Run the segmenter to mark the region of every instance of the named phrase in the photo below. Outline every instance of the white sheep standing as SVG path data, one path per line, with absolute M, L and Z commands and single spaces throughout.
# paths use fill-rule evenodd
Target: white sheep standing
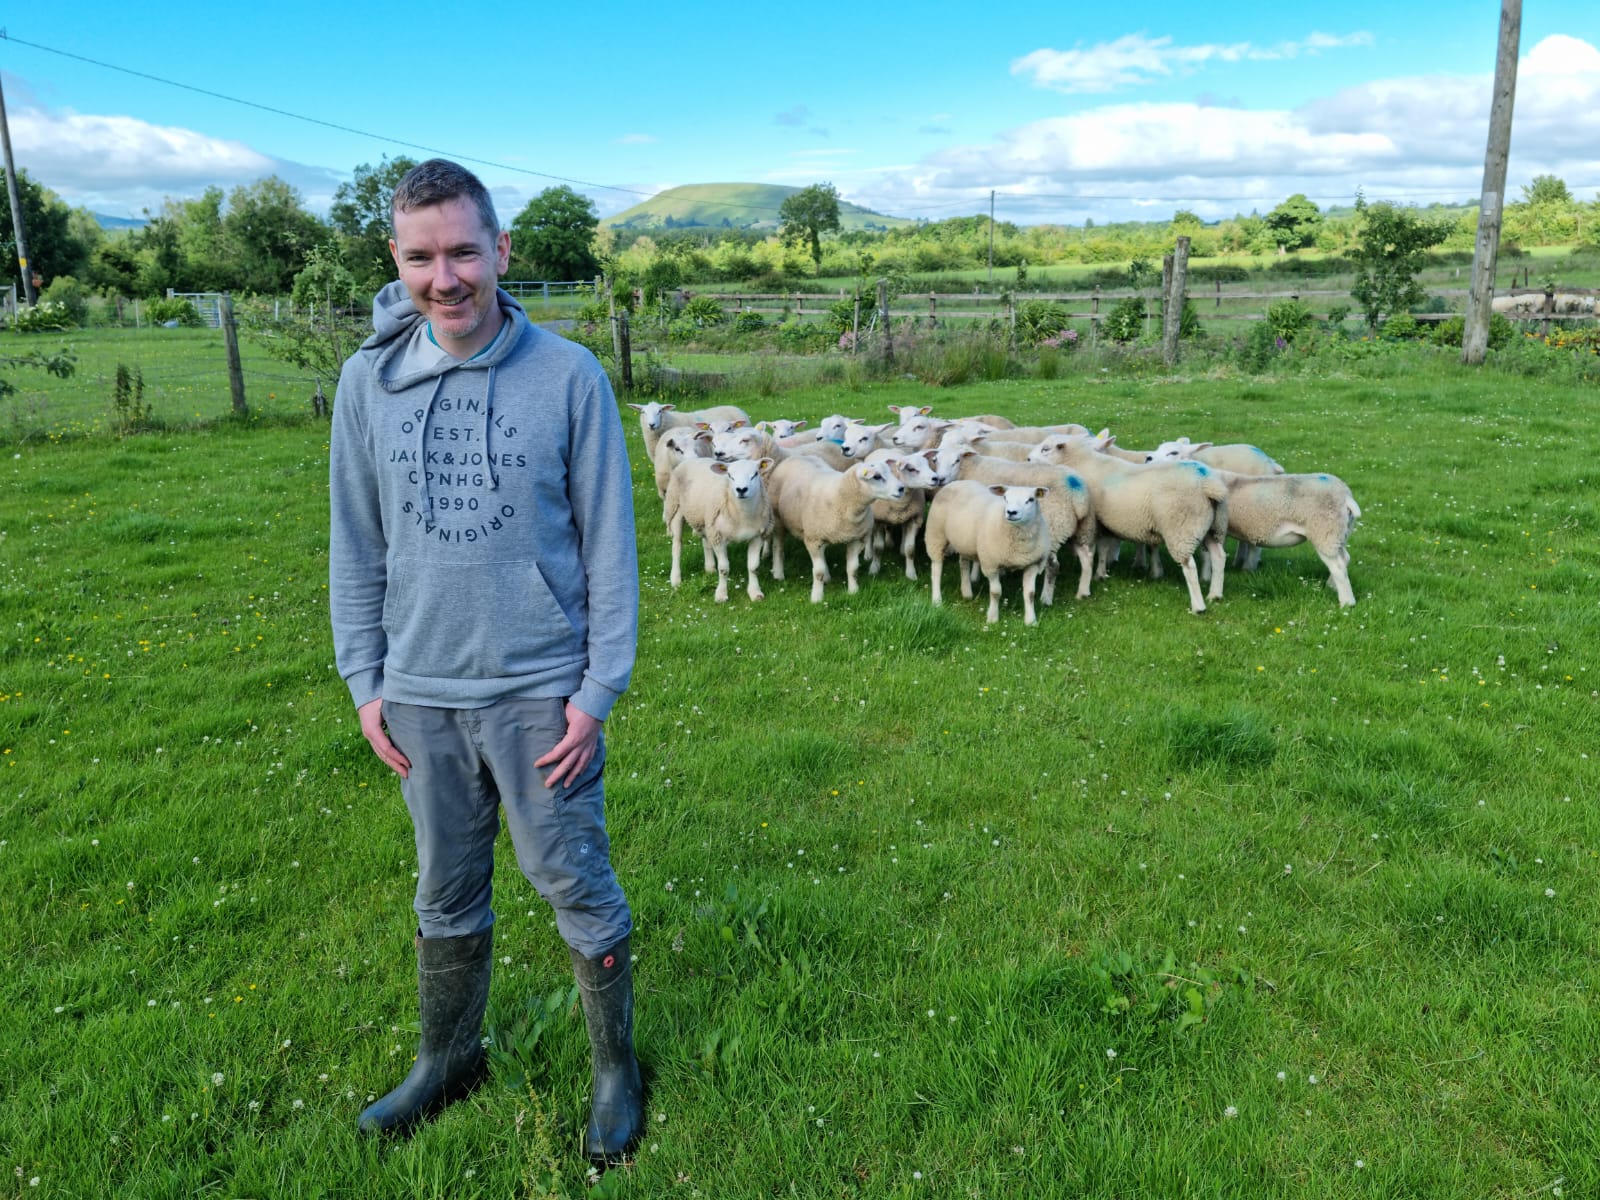
M 906 488 L 905 496 L 900 501 L 876 500 L 872 507 L 874 526 L 868 549 L 869 574 L 876 575 L 880 572 L 882 550 L 896 530 L 900 535 L 900 552 L 904 561 L 906 578 L 915 581 L 917 577 L 915 558 L 918 535 L 924 522 L 929 491 L 943 484 L 944 478 L 936 474 L 933 451 L 903 455 L 893 450 L 879 449 L 868 455 L 866 462 L 882 462 L 888 464 Z
M 1051 557 L 1047 560 L 1040 600 L 1047 606 L 1052 605 L 1059 568 L 1057 552 L 1070 541 L 1081 570 L 1076 596 L 1081 599 L 1089 597 L 1098 529 L 1090 492 L 1084 480 L 1063 467 L 1037 462 L 1016 462 L 980 454 L 959 442 L 938 450 L 934 462 L 935 475 L 946 484 L 959 480 L 1011 486 L 1043 486 L 1048 489 L 1040 504 L 1051 535 Z
M 693 427 L 702 423 L 715 429 L 719 424 L 740 421 L 749 425 L 750 419 L 743 409 L 732 405 L 716 406 L 702 410 L 679 412 L 674 404 L 653 402 L 642 404 L 630 402 L 628 406 L 639 413 L 641 433 L 644 441 L 647 457 L 654 462 L 656 444 L 660 436 L 669 429 L 684 426 Z
M 657 441 L 653 460 L 655 484 L 659 497 L 664 499 L 673 469 L 686 458 L 696 457 L 707 458 L 713 455 L 713 436 L 708 431 L 689 426 L 683 426 L 666 431 Z
M 857 463 L 840 473 L 813 455 L 795 455 L 779 463 L 770 476 L 769 488 L 777 524 L 772 541 L 772 575 L 775 580 L 784 580 L 783 533 L 792 533 L 805 544 L 812 561 L 811 603 L 822 602 L 824 582 L 830 578 L 824 554 L 825 545 L 845 543 L 847 589 L 852 595 L 859 590 L 857 579 L 859 560 L 873 527 L 872 504 L 875 500 L 900 500 L 906 489 L 891 469 L 880 463 Z
M 1186 437 L 1163 442 L 1147 455 L 1147 461 L 1155 462 L 1193 459 L 1216 469 L 1244 475 L 1275 475 L 1284 473 L 1284 468 L 1258 447 L 1243 443 L 1216 444 L 1209 442 L 1193 443 Z
M 1242 475 L 1229 472 L 1215 472 L 1228 487 L 1228 533 L 1239 541 L 1240 563 L 1244 570 L 1255 570 L 1262 546 L 1287 547 L 1309 541 L 1328 569 L 1330 584 L 1335 588 L 1341 608 L 1356 604 L 1348 573 L 1350 558 L 1347 545 L 1350 532 L 1361 511 L 1346 483 L 1331 474 Z
M 1210 557 L 1212 569 L 1208 599 L 1221 598 L 1225 560 L 1223 544 L 1227 531 L 1228 489 L 1216 472 L 1194 461 L 1144 465 L 1131 464 L 1098 452 L 1093 438 L 1063 435 L 1046 440 L 1037 447 L 1032 460 L 1070 467 L 1088 482 L 1099 530 L 1097 578 L 1104 578 L 1119 538 L 1150 546 L 1164 545 L 1182 572 L 1189 589 L 1192 612 L 1205 612 L 1194 553 L 1202 544 Z M 1159 577 L 1162 569 L 1158 552 L 1150 556 L 1151 577 Z
M 932 603 L 941 605 L 942 563 L 947 550 L 958 555 L 963 598 L 973 597 L 970 565 L 975 561 L 989 582 L 988 624 L 998 622 L 1002 571 L 1009 568 L 1021 568 L 1025 625 L 1037 624 L 1033 593 L 1037 578 L 1051 552 L 1049 531 L 1040 509 L 1040 501 L 1048 489 L 1041 487 L 990 485 L 958 480 L 946 485 L 930 503 L 924 541 L 930 558 Z
M 664 502 L 664 519 L 672 534 L 671 586 L 680 587 L 682 534 L 686 524 L 702 538 L 707 572 L 715 566 L 719 578 L 714 598 L 719 604 L 728 600 L 729 563 L 728 546 L 734 543 L 747 543 L 747 593 L 752 602 L 764 599 L 758 580 L 759 561 L 767 540 L 774 531 L 774 517 L 766 482 L 775 463 L 769 458 L 728 463 L 689 457 L 673 470 Z

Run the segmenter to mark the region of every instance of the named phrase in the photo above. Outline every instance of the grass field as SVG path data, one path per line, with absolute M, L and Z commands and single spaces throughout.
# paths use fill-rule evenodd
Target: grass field
M 667 586 L 668 544 L 632 422 L 644 605 L 635 682 L 610 722 L 609 823 L 637 921 L 638 1041 L 648 1080 L 649 1132 L 635 1163 L 589 1188 L 577 1150 L 586 1101 L 587 1045 L 549 912 L 501 855 L 491 1083 L 404 1144 L 358 1140 L 355 1114 L 404 1073 L 415 1045 L 411 831 L 397 788 L 365 747 L 333 665 L 326 616 L 326 426 L 299 420 L 7 443 L 0 466 L 0 895 L 5 895 L 0 1194 L 60 1197 L 948 1196 L 1517 1197 L 1596 1194 L 1600 836 L 1600 546 L 1591 441 L 1600 410 L 1595 387 L 1466 370 L 1420 351 L 1353 363 L 1332 377 L 1086 374 L 940 390 L 902 382 L 740 398 L 756 416 L 885 415 L 889 403 L 1108 425 L 1130 446 L 1180 434 L 1259 443 L 1292 470 L 1333 470 L 1350 484 L 1365 513 L 1351 541 L 1357 607 L 1341 612 L 1310 550 L 1273 551 L 1197 618 L 1175 573 L 1153 583 L 1123 571 L 1024 627 L 1013 584 L 994 628 L 977 602 L 930 607 L 924 583 L 887 573 L 811 606 L 805 578 L 718 606 L 699 572 Z M 196 412 L 225 412 L 226 388 L 183 401 Z

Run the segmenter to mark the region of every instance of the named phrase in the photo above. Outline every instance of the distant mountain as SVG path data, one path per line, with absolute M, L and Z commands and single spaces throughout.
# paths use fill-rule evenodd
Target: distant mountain
M 144 218 L 126 218 L 97 213 L 91 213 L 95 220 L 102 229 L 111 230 L 142 228 L 149 222 Z
M 635 230 L 680 228 L 778 229 L 780 207 L 787 197 L 804 189 L 791 186 L 742 183 L 683 185 L 658 194 L 641 203 L 601 221 L 603 227 Z M 879 231 L 917 223 L 911 220 L 880 214 L 841 200 L 840 217 L 843 231 L 868 230 Z

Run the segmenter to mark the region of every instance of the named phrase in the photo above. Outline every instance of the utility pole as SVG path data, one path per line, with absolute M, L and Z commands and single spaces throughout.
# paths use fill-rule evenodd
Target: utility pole
M 37 303 L 37 291 L 33 282 L 33 272 L 29 263 L 19 185 L 17 180 L 2 88 L 0 88 L 0 144 L 3 148 L 4 164 L 7 180 L 17 257 L 27 304 L 31 306 Z
M 1462 361 L 1469 365 L 1482 365 L 1486 355 L 1503 206 L 1513 112 L 1520 33 L 1521 0 L 1502 0 L 1498 47 L 1475 250 L 1464 322 Z
M 988 255 L 988 285 L 991 293 L 993 289 L 994 232 L 995 191 L 991 189 L 990 196 L 990 217 Z

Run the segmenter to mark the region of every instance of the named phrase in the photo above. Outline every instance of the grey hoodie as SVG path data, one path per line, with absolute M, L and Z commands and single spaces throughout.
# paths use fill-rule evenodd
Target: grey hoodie
M 441 707 L 481 707 L 507 697 L 566 698 L 602 721 L 629 683 L 637 643 L 638 589 L 631 477 L 617 405 L 605 374 L 588 350 L 531 325 L 514 299 L 501 289 L 497 301 L 509 324 L 479 358 L 426 361 L 409 350 L 423 318 L 398 280 L 374 298 L 374 335 L 344 364 L 334 406 L 330 459 L 330 602 L 337 667 L 358 707 L 374 698 Z

